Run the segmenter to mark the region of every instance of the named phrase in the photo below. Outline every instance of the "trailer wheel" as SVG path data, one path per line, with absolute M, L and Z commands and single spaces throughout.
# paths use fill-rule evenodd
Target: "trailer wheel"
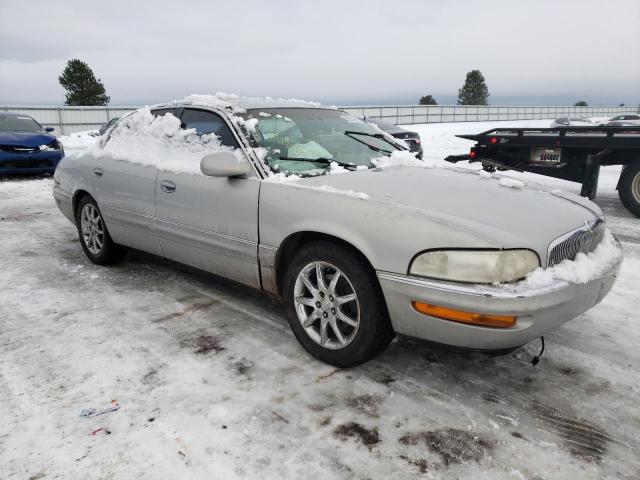
M 640 158 L 637 161 L 630 163 L 623 168 L 618 185 L 618 191 L 619 197 L 624 206 L 633 214 L 638 217 L 640 217 Z

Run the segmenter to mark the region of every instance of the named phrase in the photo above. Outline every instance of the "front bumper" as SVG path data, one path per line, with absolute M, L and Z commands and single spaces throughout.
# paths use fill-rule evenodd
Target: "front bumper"
M 385 272 L 377 272 L 395 332 L 452 346 L 476 349 L 498 350 L 520 346 L 544 334 L 583 313 L 601 301 L 610 290 L 618 274 L 622 260 L 621 254 L 618 261 L 600 277 L 585 284 L 576 284 L 557 279 L 552 285 L 535 289 L 514 289 L 510 291 L 501 286 L 481 285 L 468 285 L 424 279 Z M 459 310 L 488 314 L 518 316 L 516 325 L 509 328 L 496 328 L 479 326 L 440 319 L 419 313 L 412 307 L 412 301 L 419 301 Z
M 53 173 L 60 161 L 64 156 L 64 150 L 47 151 L 27 153 L 15 153 L 0 151 L 0 175 L 9 174 L 34 173 Z

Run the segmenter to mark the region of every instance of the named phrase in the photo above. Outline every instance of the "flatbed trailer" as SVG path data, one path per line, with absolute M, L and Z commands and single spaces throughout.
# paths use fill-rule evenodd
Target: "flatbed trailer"
M 640 217 L 640 126 L 618 126 L 572 127 L 551 128 L 497 128 L 473 135 L 456 135 L 476 142 L 468 154 L 448 156 L 445 160 L 456 163 L 460 161 L 481 162 L 484 169 L 491 172 L 497 169 L 530 172 L 576 182 L 582 184 L 581 195 L 593 199 L 596 195 L 600 168 L 603 166 L 624 165 L 616 188 L 623 205 L 633 214 Z

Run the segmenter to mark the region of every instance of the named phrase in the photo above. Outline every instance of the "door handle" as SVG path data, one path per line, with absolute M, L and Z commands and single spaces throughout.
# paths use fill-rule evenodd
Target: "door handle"
M 165 180 L 161 182 L 160 187 L 161 185 L 161 190 L 166 193 L 171 193 L 175 192 L 176 188 L 176 184 L 175 183 L 170 181 Z
M 101 168 L 97 167 L 93 169 L 93 172 L 94 176 L 98 177 L 102 177 L 104 173 L 104 172 Z

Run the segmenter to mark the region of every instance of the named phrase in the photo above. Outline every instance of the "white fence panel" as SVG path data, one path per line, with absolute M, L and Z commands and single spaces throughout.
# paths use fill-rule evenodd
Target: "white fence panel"
M 528 120 L 535 119 L 552 119 L 564 116 L 581 117 L 611 117 L 616 115 L 640 113 L 640 106 L 610 106 L 588 107 L 560 106 L 485 106 L 438 105 L 434 106 L 412 105 L 399 105 L 397 106 L 347 106 L 341 108 L 354 115 L 381 119 L 394 124 L 438 123 L 455 122 Z M 59 135 L 80 131 L 97 129 L 112 118 L 120 116 L 139 107 L 135 106 L 80 107 L 23 106 L 0 106 L 0 111 L 13 111 L 30 115 L 43 125 L 54 127 L 54 132 Z

